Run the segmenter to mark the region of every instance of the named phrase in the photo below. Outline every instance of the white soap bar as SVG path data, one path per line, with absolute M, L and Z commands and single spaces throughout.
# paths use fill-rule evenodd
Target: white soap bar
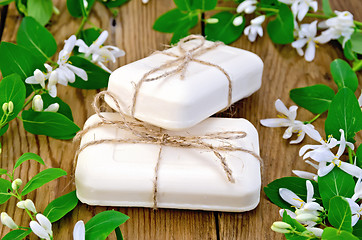
M 184 79 L 180 79 L 180 74 L 170 76 L 165 78 L 150 82 L 143 83 L 140 89 L 135 107 L 134 117 L 145 122 L 170 130 L 179 130 L 186 129 L 195 125 L 203 120 L 225 108 L 228 104 L 228 93 L 229 87 L 227 78 L 219 69 L 191 61 L 188 65 L 186 70 Z M 232 83 L 232 103 L 249 96 L 260 88 L 263 68 L 263 62 L 258 56 L 250 52 L 238 48 L 222 45 L 195 58 L 218 65 L 222 68 L 230 75 Z M 158 53 L 124 66 L 114 71 L 111 75 L 109 81 L 108 90 L 114 94 L 123 102 L 122 107 L 122 111 L 131 116 L 131 109 L 133 105 L 133 97 L 135 90 L 135 86 L 142 78 L 144 74 L 175 58 L 170 56 Z M 194 46 L 199 43 L 197 39 L 186 43 L 187 47 Z M 172 53 L 179 54 L 179 50 L 176 46 L 166 51 Z M 211 46 L 212 42 L 206 40 L 205 47 Z M 114 108 L 114 104 L 106 99 L 107 103 Z M 160 72 L 150 75 L 153 77 L 161 74 Z
M 221 166 L 220 161 L 212 152 L 206 150 L 163 146 L 158 173 L 158 184 L 157 207 L 162 208 L 197 209 L 205 210 L 238 212 L 247 211 L 255 208 L 259 202 L 261 182 L 259 160 L 249 154 L 240 151 L 226 152 L 221 152 L 232 171 L 235 183 L 229 182 Z M 103 144 L 86 147 L 79 155 L 75 175 L 77 194 L 80 201 L 89 205 L 153 207 L 153 184 L 155 177 L 155 168 L 160 147 L 158 144 L 125 144 L 103 143 Z M 201 135 L 223 131 L 246 131 L 247 137 L 232 141 L 233 143 L 259 154 L 258 133 L 252 124 L 244 119 L 209 118 L 194 127 L 182 132 L 165 132 L 170 135 Z M 130 133 L 115 127 L 104 126 L 89 131 L 82 139 L 81 146 L 91 141 L 102 139 L 127 138 L 133 137 Z M 94 115 L 86 121 L 86 127 L 99 121 L 98 116 Z M 104 113 L 107 119 L 116 120 L 120 118 L 114 113 Z M 212 144 L 220 144 L 214 140 L 210 140 Z

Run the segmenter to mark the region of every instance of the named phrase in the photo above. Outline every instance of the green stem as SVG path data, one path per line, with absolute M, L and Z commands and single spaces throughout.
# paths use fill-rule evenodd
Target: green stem
M 124 239 L 120 229 L 119 226 L 115 229 L 115 231 L 117 240 L 123 240 Z
M 267 12 L 272 12 L 277 13 L 280 11 L 277 9 L 271 8 L 261 7 L 256 10 Z
M 352 70 L 355 72 L 362 68 L 362 60 L 359 60 L 361 61 L 357 61 L 359 62 L 353 66 Z
M 83 30 L 84 26 L 88 20 L 88 16 L 84 17 L 83 17 L 82 21 L 75 35 L 78 36 L 81 31 Z
M 349 160 L 350 164 L 354 164 L 353 157 L 355 155 L 353 150 L 348 146 L 347 145 L 348 150 Z
M 355 19 L 354 23 L 356 26 L 361 27 L 362 27 L 362 22 L 356 21 Z
M 217 7 L 213 10 L 227 11 L 236 11 L 236 8 L 230 7 Z
M 305 121 L 304 124 L 311 124 L 312 123 L 319 118 L 321 114 L 317 114 L 319 115 L 316 115 L 313 119 L 309 121 Z

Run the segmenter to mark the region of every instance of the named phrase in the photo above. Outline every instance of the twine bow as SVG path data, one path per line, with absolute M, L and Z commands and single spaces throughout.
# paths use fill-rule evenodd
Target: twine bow
M 138 95 L 141 88 L 142 84 L 146 82 L 150 82 L 165 78 L 173 75 L 180 74 L 181 81 L 185 78 L 185 74 L 188 66 L 190 62 L 196 62 L 204 65 L 209 66 L 216 68 L 222 72 L 226 76 L 228 83 L 228 93 L 227 106 L 222 110 L 226 110 L 231 105 L 232 101 L 232 83 L 231 79 L 229 75 L 224 69 L 217 65 L 210 62 L 208 62 L 195 58 L 223 44 L 222 42 L 216 42 L 208 47 L 204 47 L 205 43 L 205 37 L 198 35 L 190 35 L 182 39 L 181 39 L 177 45 L 180 55 L 175 54 L 170 52 L 162 51 L 157 51 L 153 54 L 159 53 L 165 55 L 176 58 L 173 60 L 168 61 L 160 66 L 155 68 L 144 74 L 140 81 L 135 85 L 135 91 L 133 97 L 133 104 L 131 110 L 131 116 L 134 116 Z M 186 43 L 191 40 L 199 40 L 199 44 L 190 49 L 186 49 Z M 165 70 L 169 69 L 175 67 L 177 67 L 172 70 L 166 71 L 154 77 L 149 77 L 153 74 Z
M 220 151 L 241 151 L 250 154 L 260 161 L 261 159 L 257 154 L 250 150 L 235 146 L 227 140 L 243 139 L 247 134 L 243 131 L 230 131 L 218 132 L 202 135 L 204 136 L 173 136 L 163 133 L 162 129 L 143 122 L 134 118 L 126 117 L 125 113 L 122 113 L 118 99 L 111 92 L 105 91 L 96 94 L 92 107 L 100 119 L 100 122 L 87 127 L 76 135 L 74 139 L 76 141 L 78 140 L 88 132 L 93 129 L 104 126 L 112 126 L 129 131 L 135 137 L 129 138 L 101 139 L 88 142 L 81 146 L 76 153 L 74 160 L 75 165 L 79 154 L 86 148 L 90 146 L 106 143 L 127 144 L 159 144 L 160 148 L 155 169 L 155 176 L 153 188 L 153 194 L 154 208 L 157 208 L 158 176 L 160 161 L 162 157 L 162 146 L 168 146 L 184 148 L 194 148 L 207 150 L 213 152 L 220 161 L 221 166 L 229 182 L 234 183 L 235 179 L 232 175 L 232 171 L 228 165 L 225 158 L 221 155 Z M 106 96 L 110 98 L 116 107 L 116 110 L 120 117 L 120 120 L 110 120 L 103 116 L 100 110 L 100 101 Z M 214 140 L 219 142 L 219 146 L 215 146 L 207 142 L 207 140 Z

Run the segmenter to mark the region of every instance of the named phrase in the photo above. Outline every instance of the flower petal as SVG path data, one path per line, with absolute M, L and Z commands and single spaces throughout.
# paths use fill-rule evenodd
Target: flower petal
M 315 57 L 315 45 L 314 41 L 310 41 L 307 46 L 307 47 L 304 57 L 305 55 L 305 60 L 309 62 L 313 60 Z
M 307 197 L 307 202 L 309 202 L 313 201 L 314 189 L 312 183 L 308 180 L 306 181 Z
M 270 119 L 264 119 L 260 120 L 260 122 L 263 126 L 270 127 L 286 127 L 290 125 L 290 121 L 288 119 L 280 118 L 272 118 Z
M 36 218 L 41 226 L 43 228 L 44 228 L 47 233 L 51 236 L 52 236 L 52 225 L 48 218 L 46 217 L 42 214 L 38 213 L 36 216 Z
M 59 109 L 59 105 L 58 103 L 54 103 L 50 105 L 45 109 L 43 110 L 46 112 L 57 112 Z
M 301 178 L 310 179 L 310 180 L 314 180 L 314 177 L 318 175 L 309 172 L 297 170 L 292 170 L 293 173 L 297 176 Z
M 324 167 L 319 168 L 318 170 L 318 174 L 321 178 L 322 177 L 326 175 L 334 168 L 335 164 L 331 163 L 330 164 Z
M 86 71 L 78 67 L 68 64 L 65 65 L 69 68 L 67 69 L 69 69 L 74 73 L 85 81 L 89 80 L 88 79 L 88 77 Z
M 73 240 L 85 240 L 85 226 L 83 221 L 79 221 L 75 224 L 73 232 Z
M 43 239 L 50 240 L 50 237 L 46 230 L 37 222 L 35 221 L 31 221 L 29 225 L 30 225 L 30 227 L 34 234 L 35 234 L 39 237 Z
M 349 174 L 355 177 L 360 177 L 362 174 L 362 169 L 352 164 L 347 163 L 342 161 L 341 160 L 339 164 L 340 169 Z
M 280 188 L 279 190 L 279 194 L 282 199 L 287 202 L 293 206 L 294 206 L 299 209 L 302 205 L 304 203 L 306 203 L 301 199 L 293 192 L 288 189 L 284 188 Z

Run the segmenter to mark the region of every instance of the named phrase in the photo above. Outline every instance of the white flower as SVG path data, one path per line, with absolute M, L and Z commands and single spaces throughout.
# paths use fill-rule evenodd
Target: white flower
M 307 195 L 307 202 L 305 202 L 293 192 L 288 189 L 284 188 L 279 188 L 279 194 L 282 199 L 290 204 L 296 208 L 295 215 L 289 215 L 298 221 L 311 227 L 317 224 L 315 221 L 319 220 L 319 211 L 325 210 L 317 203 L 313 197 L 314 193 L 314 189 L 312 183 L 308 180 L 306 181 Z
M 346 141 L 344 135 L 344 130 L 340 129 L 341 134 L 341 138 L 339 142 L 339 148 L 336 155 L 333 154 L 329 148 L 320 148 L 313 151 L 309 154 L 310 158 L 320 163 L 319 164 L 318 174 L 321 178 L 326 175 L 336 166 L 347 173 L 353 176 L 359 177 L 362 173 L 362 169 L 352 164 L 344 162 L 339 159 L 344 152 L 347 144 L 353 151 L 354 145 Z
M 317 141 L 322 144 L 318 145 L 305 145 L 301 148 L 299 152 L 299 156 L 305 155 L 303 156 L 303 160 L 304 159 L 308 158 L 312 152 L 317 151 L 328 149 L 331 149 L 338 145 L 340 142 L 331 136 L 329 136 L 327 141 L 323 139 L 317 130 L 313 129 L 307 129 L 307 135 L 316 141 Z M 308 150 L 313 150 L 308 152 L 307 153 Z
M 146 4 L 150 1 L 148 0 L 142 0 L 143 5 L 144 4 Z
M 105 70 L 111 73 L 111 71 L 102 63 L 105 63 L 109 61 L 115 62 L 117 58 L 125 55 L 125 52 L 114 46 L 102 46 L 102 45 L 106 40 L 108 36 L 108 32 L 107 31 L 103 31 L 95 42 L 88 47 L 83 40 L 79 39 L 77 40 L 75 44 L 79 47 L 79 52 L 85 53 L 85 57 L 92 55 L 92 62 L 96 62 L 98 64 Z
M 258 17 L 251 20 L 251 25 L 247 26 L 244 31 L 244 34 L 248 36 L 249 41 L 253 42 L 257 39 L 256 38 L 258 34 L 261 38 L 263 35 L 263 29 L 261 26 L 265 19 L 265 15 L 262 15 Z
M 12 188 L 14 191 L 19 189 L 19 188 L 22 184 L 22 180 L 18 178 L 16 179 L 12 182 Z
M 6 226 L 9 227 L 9 228 L 15 230 L 13 229 L 18 229 L 18 226 L 17 225 L 13 220 L 6 212 L 2 212 L 1 215 L 1 223 Z
M 243 22 L 243 17 L 241 16 L 236 16 L 238 17 L 234 18 L 233 23 L 234 26 L 240 26 Z
M 318 9 L 318 3 L 317 1 L 309 0 L 280 0 L 278 1 L 288 5 L 292 5 L 291 8 L 292 11 L 294 16 L 300 21 L 302 21 L 308 12 L 310 7 L 311 8 L 314 10 L 315 13 Z
M 333 39 L 337 39 L 341 37 L 342 36 L 344 37 L 342 45 L 344 49 L 344 47 L 346 42 L 350 39 L 352 34 L 353 34 L 355 25 L 354 24 L 353 20 L 353 16 L 350 12 L 346 11 L 341 12 L 339 11 L 335 11 L 336 17 L 331 18 L 319 24 L 319 27 L 324 28 L 328 28 L 327 30 L 323 31 L 320 37 L 320 40 L 327 42 Z
M 254 12 L 256 10 L 256 6 L 257 2 L 256 0 L 246 0 L 244 1 L 238 5 L 237 9 L 236 7 L 236 12 L 239 13 L 245 12 L 246 14 L 250 14 Z
M 73 240 L 85 240 L 85 226 L 83 221 L 79 221 L 75 224 L 73 232 Z
M 65 40 L 65 44 L 63 49 L 60 51 L 59 56 L 57 63 L 60 66 L 57 68 L 58 76 L 58 83 L 63 85 L 67 85 L 70 81 L 72 84 L 75 80 L 75 75 L 79 76 L 81 78 L 86 81 L 88 80 L 88 77 L 86 72 L 82 69 L 77 67 L 70 64 L 68 60 L 71 54 L 76 42 L 76 38 L 74 34 L 67 40 Z
M 271 229 L 276 232 L 283 233 L 289 233 L 291 229 L 292 228 L 290 224 L 280 221 L 277 221 L 272 224 Z
M 362 109 L 362 91 L 361 94 L 358 99 L 359 105 Z
M 323 229 L 314 227 L 306 227 L 307 230 L 311 232 L 317 237 L 321 237 L 323 232 Z
M 27 78 L 26 78 L 25 82 L 29 84 L 40 84 L 42 88 L 45 88 L 45 82 L 46 78 L 45 74 L 38 69 L 37 68 L 34 72 L 34 75 Z
M 47 88 L 49 95 L 54 98 L 57 96 L 57 89 L 56 85 L 58 82 L 58 75 L 57 70 L 55 70 L 51 72 L 50 75 Z
M 346 198 L 346 199 L 348 202 L 350 206 L 352 214 L 352 226 L 354 226 L 358 221 L 361 215 L 362 211 L 362 204 L 360 205 L 359 205 L 353 200 L 349 198 Z
M 32 102 L 32 109 L 35 111 L 39 112 L 43 111 L 43 99 L 42 101 L 41 95 L 35 95 Z M 59 105 L 58 103 L 54 103 L 52 104 L 51 104 L 45 109 L 44 110 L 46 112 L 57 112 L 59 109 Z
M 297 111 L 298 107 L 296 106 L 292 106 L 288 109 L 280 99 L 278 99 L 275 103 L 276 110 L 282 114 L 283 115 L 278 115 L 279 118 L 264 119 L 260 120 L 260 122 L 263 126 L 270 127 L 288 127 L 285 132 L 283 136 L 284 139 L 289 139 L 292 135 L 293 133 L 297 133 L 298 136 L 297 139 L 290 142 L 291 144 L 295 144 L 300 143 L 303 139 L 305 135 L 306 131 L 309 131 L 309 129 L 314 128 L 311 124 L 304 125 L 302 121 L 296 120 Z
M 215 24 L 219 22 L 219 19 L 217 18 L 209 18 L 205 20 L 206 23 L 211 24 Z
M 314 59 L 315 55 L 315 50 L 318 43 L 326 43 L 321 41 L 324 40 L 319 38 L 321 37 L 316 37 L 317 31 L 317 21 L 315 21 L 310 24 L 302 24 L 300 29 L 298 33 L 298 39 L 291 44 L 294 49 L 295 47 L 297 51 L 300 56 L 305 56 L 305 60 L 310 62 Z M 302 49 L 306 44 L 307 46 L 306 50 L 305 55 L 304 55 L 304 51 Z
M 8 104 L 8 112 L 11 113 L 13 112 L 14 108 L 14 103 L 11 101 L 9 101 Z
M 20 201 L 17 203 L 17 207 L 22 209 L 26 209 L 36 214 L 37 212 L 34 204 L 32 200 L 28 199 L 24 200 L 26 201 Z
M 362 189 L 361 178 L 362 176 L 359 176 L 359 178 L 356 183 L 354 190 L 354 195 L 351 197 L 352 201 L 356 201 L 357 199 L 362 198 Z
M 48 218 L 47 218 L 43 215 L 39 213 L 36 216 L 37 221 L 31 221 L 30 223 L 30 227 L 33 232 L 39 237 L 43 239 L 49 240 L 51 239 L 53 235 L 51 222 L 50 222 Z
M 318 175 L 316 174 L 305 171 L 296 170 L 292 170 L 293 173 L 297 176 L 301 178 L 303 178 L 316 181 L 318 180 Z

